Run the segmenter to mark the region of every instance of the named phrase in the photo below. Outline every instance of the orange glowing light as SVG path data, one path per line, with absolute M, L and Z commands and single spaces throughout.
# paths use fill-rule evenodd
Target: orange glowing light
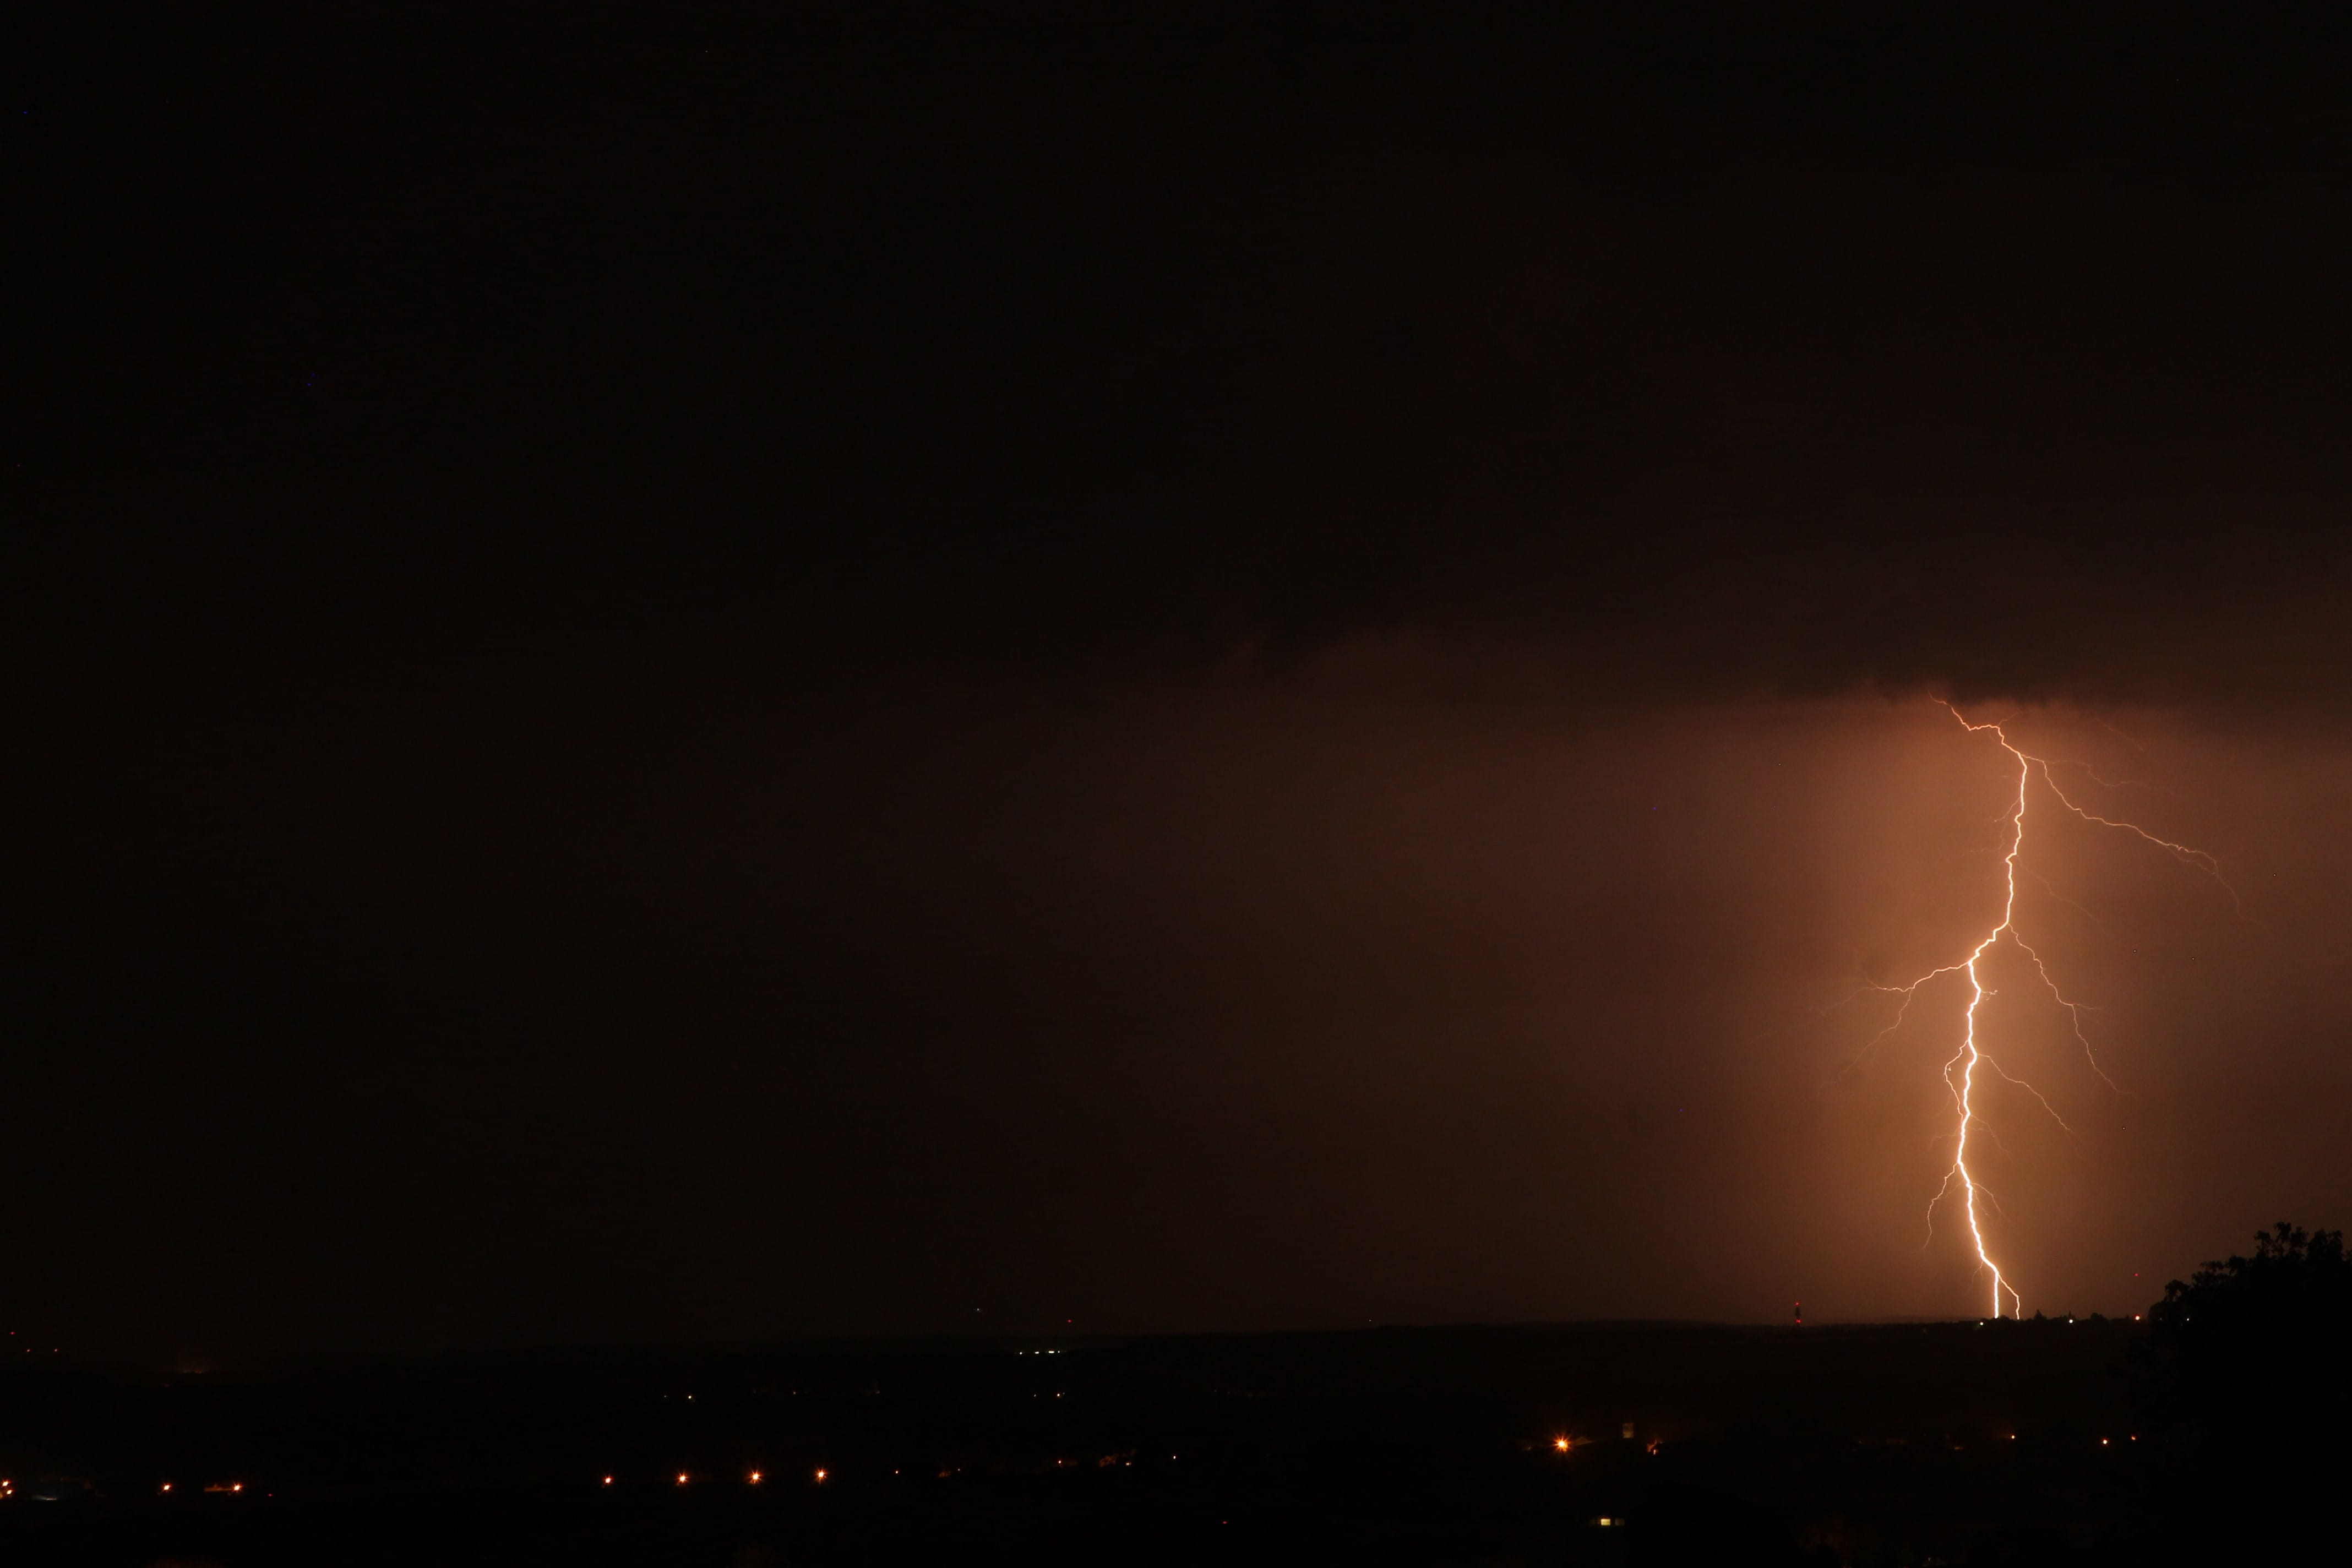
M 759 1484 L 762 1479 L 761 1470 L 751 1470 L 749 1476 L 750 1482 L 753 1484 Z
M 162 1492 L 167 1493 L 172 1490 L 172 1483 L 166 1482 L 162 1484 L 160 1489 Z M 5 1487 L 5 1482 L 0 1482 L 0 1487 Z
M 814 1472 L 814 1480 L 820 1484 L 826 1480 L 828 1473 L 825 1468 L 817 1468 Z
M 2004 941 L 2025 957 L 2053 1002 L 2067 1013 L 2074 1036 L 2092 1073 L 2114 1089 L 2082 1028 L 2083 1005 L 2063 995 L 2037 952 L 2016 930 L 2019 858 L 2023 847 L 2031 784 L 2036 776 L 2063 808 L 2089 823 L 2126 831 L 2214 879 L 2242 913 L 2236 891 L 2222 876 L 2218 859 L 2204 851 L 2158 837 L 2136 825 L 2093 813 L 2072 800 L 2055 782 L 2049 759 L 2021 750 L 1997 721 L 1969 722 L 1951 702 L 1943 704 L 1970 734 L 1990 733 L 2018 764 L 2014 802 L 2007 812 L 2007 847 L 2002 858 L 2004 889 L 2000 917 L 1962 959 L 1932 970 L 1902 985 L 1868 988 L 1903 997 L 1894 1020 L 1871 1041 L 1873 1046 L 1898 1032 L 1920 987 L 1951 973 L 1965 975 L 1969 985 L 1961 1045 L 1942 1068 L 1957 1117 L 1954 1158 L 1928 1206 L 1931 1239 L 1935 1209 L 1958 1183 L 1973 1252 L 1990 1281 L 1990 1317 L 2022 1316 L 2022 1300 L 1992 1257 L 1979 1214 L 1979 1195 L 1990 1196 L 1969 1164 L 1972 1134 L 1984 1125 L 1978 1103 L 1980 1068 L 2029 1094 L 2063 1129 L 2068 1124 L 2041 1091 L 2003 1069 L 1981 1045 L 1978 1028 L 1979 1011 L 1994 991 L 1986 985 L 1980 964 Z
M 684 1485 L 688 1483 L 688 1474 L 681 1472 L 676 1478 L 677 1484 Z
M 602 1484 L 608 1487 L 614 1484 L 614 1477 L 608 1475 L 602 1478 Z
M 1563 1436 L 1555 1438 L 1553 1446 L 1558 1452 L 1569 1452 L 1571 1447 L 1570 1440 Z
M 233 1483 L 229 1489 L 233 1492 L 242 1492 L 242 1483 Z

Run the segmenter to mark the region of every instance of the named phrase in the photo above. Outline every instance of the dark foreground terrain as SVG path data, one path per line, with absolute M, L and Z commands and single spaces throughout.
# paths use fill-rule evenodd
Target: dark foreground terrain
M 2103 1561 L 2137 1555 L 2121 1531 L 2147 1486 L 2132 1384 L 2140 1324 L 2091 1321 L 1778 1329 L 1631 1325 L 1063 1342 L 945 1342 L 733 1351 L 488 1353 L 169 1374 L 51 1364 L 0 1384 L 0 1563 L 252 1564 L 513 1563 L 772 1564 L 876 1563 L 1953 1563 Z

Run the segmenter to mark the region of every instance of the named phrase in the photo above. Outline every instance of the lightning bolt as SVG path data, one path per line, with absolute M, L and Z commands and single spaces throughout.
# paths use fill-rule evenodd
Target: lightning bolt
M 1987 984 L 1981 965 L 2005 942 L 2028 962 L 2051 998 L 2063 1010 L 2092 1072 L 2114 1088 L 2081 1026 L 2084 1006 L 2062 993 L 2040 955 L 2017 931 L 2015 918 L 2031 786 L 2036 777 L 2063 809 L 2086 822 L 2131 834 L 2210 878 L 2224 889 L 2242 919 L 2242 905 L 2212 854 L 2158 837 L 2133 823 L 2092 812 L 2071 798 L 2051 774 L 2052 761 L 2021 749 L 1998 722 L 1972 722 L 1948 701 L 1946 710 L 1971 734 L 1990 734 L 2016 763 L 2016 793 L 2007 817 L 2006 847 L 2002 857 L 2004 890 L 1999 919 L 1960 960 L 1928 971 L 1905 984 L 1868 988 L 1902 998 L 1894 1020 L 1864 1047 L 1865 1052 L 1901 1030 L 1920 988 L 1947 975 L 1965 975 L 1969 988 L 1961 1044 L 1941 1069 L 1957 1121 L 1953 1160 L 1927 1209 L 1931 1240 L 1936 1210 L 1957 1187 L 1974 1253 L 1990 1284 L 1990 1316 L 2022 1315 L 2022 1299 L 1990 1252 L 1979 1211 L 1979 1199 L 1999 1206 L 1970 1164 L 1972 1144 L 1979 1132 L 2000 1140 L 1977 1109 L 1982 1074 L 1988 1072 L 2028 1092 L 2062 1128 L 2072 1131 L 2042 1091 L 2001 1068 L 1981 1043 L 1979 1024 L 1984 1003 L 1997 992 Z

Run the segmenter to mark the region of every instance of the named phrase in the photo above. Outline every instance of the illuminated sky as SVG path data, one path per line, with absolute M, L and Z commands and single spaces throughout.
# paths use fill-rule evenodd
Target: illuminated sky
M 9 132 L 46 238 L 5 383 L 17 811 L 0 1169 L 24 1215 L 0 1261 L 0 1301 L 44 1333 L 172 1351 L 1079 1325 L 1108 1331 L 1612 1316 L 1832 1319 L 1976 1312 L 1983 1291 L 1948 1229 L 1921 1247 L 1948 1138 L 1947 1005 L 1864 1055 L 1888 1005 L 1854 991 L 1954 962 L 1995 920 L 2014 766 L 1937 700 L 2130 785 L 2084 795 L 2221 859 L 2246 917 L 2190 868 L 2080 822 L 2036 819 L 2017 918 L 2088 1016 L 2111 1091 L 2049 1014 L 1993 997 L 1986 1024 L 2075 1131 L 1993 1091 L 1998 1251 L 2030 1310 L 2128 1311 L 2263 1222 L 2342 1223 L 2352 1000 L 2352 603 L 2345 581 L 2347 144 L 2339 41 L 2285 24 L 1775 11 L 1503 31 L 1171 7 L 1014 26 L 993 10 L 758 23 L 679 12 L 630 36 L 385 17 L 249 40 L 216 19 L 61 51 Z

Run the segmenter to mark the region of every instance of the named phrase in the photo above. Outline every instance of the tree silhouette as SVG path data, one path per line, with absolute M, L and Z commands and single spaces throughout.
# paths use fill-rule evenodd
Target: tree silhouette
M 2149 1313 L 2152 1324 L 2140 1393 L 2152 1443 L 2146 1452 L 2150 1487 L 2144 1521 L 2152 1531 L 2143 1561 L 2213 1562 L 2294 1546 L 2316 1518 L 2307 1511 L 2336 1493 L 2352 1445 L 2352 1268 L 2340 1231 L 2305 1231 L 2284 1221 L 2257 1235 L 2253 1254 L 2209 1262 L 2188 1280 L 2173 1280 Z
M 2173 1280 L 2151 1312 L 2155 1374 L 2149 1385 L 2151 1413 L 2185 1431 L 2181 1435 L 2200 1444 L 2236 1446 L 2241 1439 L 2282 1439 L 2290 1435 L 2340 1446 L 2346 1439 L 2342 1420 L 2352 1379 L 2352 1259 L 2347 1259 L 2340 1231 L 2306 1232 L 2284 1221 L 2257 1234 L 2254 1253 L 2209 1263 L 2187 1281 Z

